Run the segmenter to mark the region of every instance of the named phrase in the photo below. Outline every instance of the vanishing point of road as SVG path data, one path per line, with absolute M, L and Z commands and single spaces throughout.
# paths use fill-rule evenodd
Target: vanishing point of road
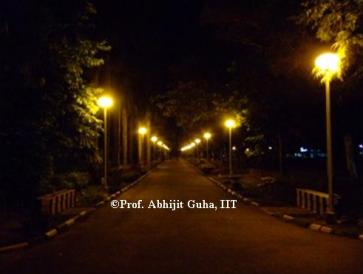
M 80 274 L 111 274 L 115 273 L 134 274 L 172 274 L 177 273 L 188 274 L 200 273 L 217 274 L 221 273 L 271 274 L 299 273 L 310 274 L 363 274 L 363 243 L 357 240 L 318 233 L 283 222 L 262 212 L 257 208 L 244 205 L 239 201 L 236 209 L 220 209 L 216 211 L 208 209 L 192 209 L 186 208 L 173 211 L 165 209 L 113 209 L 108 205 L 96 211 L 84 221 L 77 223 L 67 232 L 48 242 L 27 249 L 0 255 L 0 274 L 31 274 Z M 147 205 L 150 200 L 163 199 L 168 200 L 175 199 L 184 201 L 193 200 L 204 200 L 218 203 L 222 199 L 234 199 L 200 174 L 186 162 L 181 160 L 171 160 L 158 166 L 139 184 L 117 198 L 133 201 L 142 200 Z

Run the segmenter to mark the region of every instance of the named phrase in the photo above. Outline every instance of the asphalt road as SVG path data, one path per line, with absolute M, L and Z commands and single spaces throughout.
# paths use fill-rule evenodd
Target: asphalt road
M 110 274 L 115 273 L 134 274 L 153 273 L 157 274 L 190 273 L 242 273 L 251 274 L 256 273 L 267 274 L 271 273 L 346 274 L 363 274 L 363 242 L 319 233 L 288 224 L 267 215 L 256 208 L 246 206 L 239 202 L 236 209 L 194 209 L 186 208 L 173 211 L 166 209 L 148 209 L 149 200 L 176 199 L 184 201 L 193 200 L 215 202 L 218 206 L 221 199 L 234 199 L 198 173 L 184 161 L 172 160 L 158 167 L 138 185 L 118 197 L 131 201 L 143 200 L 144 209 L 113 209 L 108 205 L 98 210 L 82 222 L 76 224 L 67 232 L 50 241 L 32 248 L 6 254 L 0 255 L 0 273 L 26 274 L 48 274 L 87 273 Z

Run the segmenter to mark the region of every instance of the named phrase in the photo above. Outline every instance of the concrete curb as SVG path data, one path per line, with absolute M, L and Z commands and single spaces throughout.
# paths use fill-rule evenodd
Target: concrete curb
M 12 251 L 25 248 L 29 246 L 29 243 L 27 242 L 22 242 L 17 244 L 5 246 L 0 248 L 0 253 L 8 251 Z
M 355 239 L 363 240 L 363 234 L 352 235 L 350 234 L 337 233 L 332 227 L 318 224 L 314 223 L 309 223 L 298 218 L 285 214 L 282 215 L 273 213 L 268 210 L 263 208 L 259 203 L 252 200 L 238 193 L 227 187 L 223 184 L 217 180 L 209 176 L 204 176 L 227 192 L 241 200 L 245 203 L 252 206 L 258 207 L 264 212 L 269 215 L 282 219 L 285 221 L 293 223 L 301 227 L 308 228 L 314 231 L 329 234 L 333 234 L 339 236 L 343 236 Z
M 79 214 L 72 217 L 61 223 L 55 227 L 50 229 L 42 235 L 32 238 L 25 242 L 21 242 L 16 244 L 4 246 L 0 247 L 0 253 L 22 249 L 29 247 L 41 242 L 55 238 L 58 235 L 66 231 L 79 220 L 83 219 L 92 213 L 97 209 L 101 207 L 109 201 L 125 192 L 134 186 L 139 183 L 150 174 L 150 170 L 148 172 L 126 186 L 112 194 L 108 195 L 104 200 L 97 203 L 94 208 L 87 209 L 80 212 Z

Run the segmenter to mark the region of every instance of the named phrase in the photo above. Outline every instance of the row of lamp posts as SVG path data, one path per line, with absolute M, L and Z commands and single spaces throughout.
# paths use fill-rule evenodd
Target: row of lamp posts
M 316 76 L 321 77 L 325 87 L 325 97 L 326 119 L 326 149 L 327 155 L 326 159 L 328 188 L 329 200 L 328 198 L 327 214 L 331 216 L 334 221 L 334 214 L 335 216 L 334 205 L 333 178 L 333 162 L 332 139 L 331 112 L 330 84 L 334 77 L 339 77 L 341 73 L 341 61 L 339 55 L 335 53 L 328 52 L 321 55 L 316 58 L 315 63 L 314 72 Z M 225 122 L 225 126 L 229 131 L 229 176 L 233 175 L 232 158 L 232 131 L 237 125 L 235 120 L 231 119 L 227 119 Z M 198 156 L 198 144 L 200 143 L 200 139 L 196 139 L 191 144 L 184 146 L 181 150 L 183 151 L 195 148 Z M 206 139 L 207 151 L 207 159 L 209 159 L 208 141 L 211 137 L 211 133 L 205 133 L 204 138 Z
M 104 153 L 103 157 L 104 169 L 104 181 L 103 183 L 106 190 L 108 189 L 108 129 L 107 120 L 108 109 L 113 106 L 113 100 L 110 96 L 104 95 L 98 99 L 97 103 L 99 107 L 103 109 L 104 115 Z M 138 145 L 139 161 L 140 165 L 144 164 L 143 153 L 143 147 L 145 136 L 148 132 L 148 128 L 142 126 L 138 128 L 139 143 Z M 169 147 L 165 144 L 156 136 L 151 136 L 150 140 L 153 144 L 153 154 L 154 154 L 153 158 L 155 159 L 155 144 L 160 147 L 160 154 L 162 150 L 169 151 Z
M 333 163 L 332 140 L 331 113 L 330 90 L 330 84 L 333 78 L 340 75 L 341 69 L 341 61 L 338 55 L 334 53 L 326 53 L 316 57 L 314 71 L 318 77 L 322 77 L 322 81 L 325 85 L 326 122 L 326 140 L 327 162 L 328 194 L 329 192 L 328 210 L 327 208 L 328 214 L 334 215 L 334 203 L 333 199 L 334 195 L 333 190 Z M 98 104 L 104 111 L 104 184 L 107 189 L 107 167 L 108 163 L 107 130 L 107 111 L 113 104 L 112 98 L 107 96 L 103 96 L 98 100 Z M 229 119 L 224 122 L 229 131 L 229 175 L 233 175 L 232 158 L 232 130 L 236 127 L 236 123 L 234 119 Z M 207 151 L 207 158 L 209 161 L 209 151 L 208 142 L 212 135 L 207 131 L 203 136 L 206 141 Z M 160 147 L 169 150 L 155 135 L 151 139 L 154 145 L 156 142 Z M 140 127 L 138 132 L 142 139 L 143 140 L 147 130 L 145 127 Z M 187 147 L 196 147 L 197 154 L 198 156 L 198 144 L 202 141 L 198 138 L 192 143 L 196 145 L 186 146 Z M 142 159 L 142 148 L 141 141 L 139 141 L 139 159 Z
M 225 122 L 225 127 L 227 127 L 229 131 L 229 173 L 230 177 L 233 173 L 232 162 L 232 131 L 237 125 L 236 121 L 233 119 L 227 119 Z M 187 145 L 181 148 L 181 152 L 186 151 L 191 149 L 195 149 L 197 159 L 199 159 L 199 152 L 198 147 L 201 142 L 201 139 L 197 138 L 194 141 Z M 209 141 L 213 135 L 209 132 L 204 132 L 203 137 L 206 141 L 206 158 L 208 162 L 209 160 Z

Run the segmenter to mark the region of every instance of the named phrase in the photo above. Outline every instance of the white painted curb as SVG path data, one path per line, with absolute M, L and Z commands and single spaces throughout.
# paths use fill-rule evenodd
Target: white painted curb
M 309 228 L 312 230 L 317 231 L 319 231 L 321 229 L 322 225 L 312 223 L 312 225 L 311 223 Z
M 330 227 L 326 226 L 322 226 L 320 230 L 321 232 L 328 233 L 328 234 L 332 233 L 332 230 L 334 230 Z
M 0 248 L 0 253 L 2 252 L 14 250 L 21 249 L 29 246 L 29 243 L 27 242 L 24 242 L 16 244 L 8 246 L 7 246 Z
M 56 236 L 57 234 L 58 236 L 58 232 L 57 229 L 52 229 L 45 233 L 45 234 L 48 238 L 52 238 Z
M 290 220 L 294 220 L 295 218 L 289 215 L 285 214 L 283 215 L 283 219 L 290 221 Z

